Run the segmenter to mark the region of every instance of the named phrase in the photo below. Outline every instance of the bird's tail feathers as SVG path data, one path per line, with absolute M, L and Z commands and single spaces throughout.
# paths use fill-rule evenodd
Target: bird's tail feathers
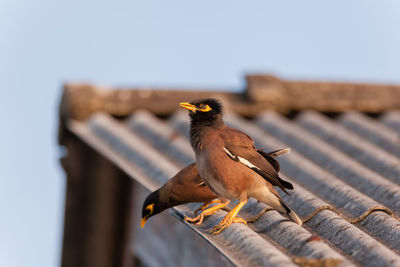
M 281 204 L 283 205 L 286 210 L 287 215 L 289 216 L 291 220 L 301 226 L 302 225 L 302 221 L 294 211 L 292 210 L 281 200 Z
M 291 190 L 295 189 L 294 188 L 292 184 L 291 183 L 284 180 L 278 176 L 278 180 L 284 188 Z M 289 194 L 286 192 L 285 192 L 285 193 Z
M 292 148 L 289 147 L 285 148 L 269 152 L 268 154 L 273 157 L 276 157 L 284 155 L 290 153 L 291 149 Z

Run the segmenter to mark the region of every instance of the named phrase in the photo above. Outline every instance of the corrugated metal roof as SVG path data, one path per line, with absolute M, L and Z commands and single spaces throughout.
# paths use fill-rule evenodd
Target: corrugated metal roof
M 362 265 L 367 266 L 400 266 L 400 221 L 395 217 L 400 215 L 400 112 L 389 112 L 378 118 L 371 118 L 359 113 L 352 112 L 343 114 L 338 118 L 332 119 L 315 112 L 304 112 L 292 120 L 270 111 L 266 111 L 253 120 L 247 120 L 233 113 L 225 115 L 227 124 L 246 132 L 255 140 L 258 147 L 262 147 L 267 151 L 290 146 L 293 152 L 278 159 L 281 164 L 281 173 L 296 186 L 289 196 L 281 194 L 284 199 L 303 219 L 319 207 L 331 206 L 341 212 L 343 218 L 331 210 L 322 210 L 301 227 L 274 211 L 267 212 L 258 220 L 247 227 L 241 224 L 234 224 L 219 235 L 210 235 L 209 231 L 227 212 L 220 211 L 206 219 L 201 226 L 187 225 L 215 246 L 234 264 L 249 266 L 291 266 L 305 258 L 327 260 L 338 260 L 340 266 Z M 194 155 L 188 140 L 189 121 L 186 112 L 178 112 L 166 119 L 160 119 L 146 111 L 137 111 L 125 120 L 117 120 L 104 113 L 97 113 L 85 122 L 72 121 L 69 128 L 88 143 L 149 189 L 154 190 L 183 167 L 194 161 Z M 250 201 L 240 213 L 245 218 L 252 217 L 264 208 L 264 204 Z M 192 214 L 195 204 L 179 206 L 173 212 L 179 216 Z M 346 218 L 353 219 L 375 208 L 379 208 L 359 223 L 351 224 Z M 322 238 L 312 238 L 313 234 Z

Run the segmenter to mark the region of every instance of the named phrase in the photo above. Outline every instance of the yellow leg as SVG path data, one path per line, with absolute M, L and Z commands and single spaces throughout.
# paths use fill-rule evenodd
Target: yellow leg
M 235 220 L 236 216 L 240 210 L 247 202 L 247 200 L 243 201 L 240 201 L 238 205 L 231 210 L 223 219 L 220 223 L 212 229 L 211 233 L 216 234 L 218 234 L 225 229 L 231 225 Z M 245 220 L 240 218 L 237 218 L 236 222 L 237 221 L 239 220 L 239 222 L 244 223 L 245 223 Z
M 229 202 L 230 201 L 223 203 L 219 204 L 207 209 L 203 210 L 198 216 L 193 218 L 187 217 L 184 218 L 184 221 L 193 223 L 197 222 L 196 225 L 200 225 L 202 222 L 205 216 L 208 216 L 214 213 L 218 210 L 226 206 Z
M 205 203 L 199 208 L 194 211 L 194 215 L 196 216 L 198 212 L 200 212 L 207 208 L 208 206 L 212 204 L 220 203 L 223 202 L 219 199 L 214 199 L 216 200 L 213 200 L 209 202 Z

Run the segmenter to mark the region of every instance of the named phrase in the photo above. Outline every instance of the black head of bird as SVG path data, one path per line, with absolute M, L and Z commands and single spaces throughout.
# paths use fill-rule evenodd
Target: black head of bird
M 195 100 L 190 102 L 186 102 L 180 103 L 180 106 L 190 111 L 189 115 L 193 124 L 212 125 L 216 121 L 222 120 L 223 111 L 223 107 L 221 103 L 217 100 L 212 98 L 203 99 Z
M 143 228 L 147 220 L 151 217 L 161 212 L 165 209 L 160 201 L 159 192 L 159 190 L 156 190 L 148 195 L 144 202 L 142 209 L 141 228 Z

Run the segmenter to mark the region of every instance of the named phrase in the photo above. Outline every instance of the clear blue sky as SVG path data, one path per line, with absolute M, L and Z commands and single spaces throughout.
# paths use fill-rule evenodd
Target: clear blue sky
M 56 143 L 57 109 L 62 83 L 66 81 L 87 81 L 108 85 L 139 85 L 208 87 L 237 90 L 244 86 L 243 73 L 255 71 L 271 72 L 290 79 L 320 79 L 400 83 L 400 2 L 396 1 L 286 1 L 153 1 L 107 1 L 1 0 L 0 5 L 0 247 L 0 266 L 34 266 L 47 267 L 59 265 L 62 236 L 65 178 L 58 161 L 61 152 Z

